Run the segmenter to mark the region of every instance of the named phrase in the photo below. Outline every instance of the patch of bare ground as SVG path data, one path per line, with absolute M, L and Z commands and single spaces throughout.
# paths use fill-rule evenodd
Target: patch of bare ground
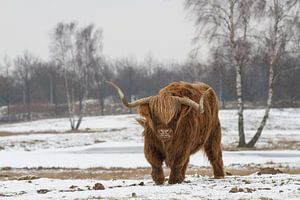
M 38 132 L 12 132 L 4 131 L 0 131 L 0 137 L 14 136 L 19 135 L 24 135 L 39 134 L 60 134 L 65 132 L 50 131 Z
M 5 131 L 0 131 L 0 137 L 2 137 L 14 135 L 18 135 L 19 134 L 11 132 Z
M 300 148 L 300 141 L 294 140 L 293 141 L 289 140 L 278 140 L 280 141 L 275 142 L 277 143 L 271 142 L 271 145 L 274 149 L 279 150 L 284 149 L 288 149 L 299 150 Z
M 51 130 L 35 132 L 31 131 L 27 132 L 14 132 L 4 131 L 0 131 L 0 137 L 14 136 L 17 135 L 24 135 L 41 134 L 58 134 L 75 133 L 97 133 L 101 132 L 102 133 L 106 132 L 110 132 L 126 130 L 126 128 L 119 128 L 101 129 L 96 129 L 84 128 L 86 129 L 81 129 L 73 131 L 69 130 L 70 131 L 59 131 Z
M 0 180 L 20 180 L 20 176 L 21 178 L 27 177 L 50 178 L 53 179 L 97 179 L 101 180 L 122 179 L 151 179 L 151 168 L 93 168 L 89 169 L 53 168 L 2 168 L 0 171 Z M 291 168 L 287 167 L 277 168 L 262 168 L 258 166 L 242 166 L 239 168 L 226 168 L 227 176 L 233 175 L 246 176 L 254 173 L 263 174 L 267 173 L 274 174 L 274 172 L 292 174 L 300 174 L 300 168 Z M 189 167 L 186 174 L 191 175 L 212 176 L 212 169 L 208 167 Z M 170 172 L 169 168 L 164 168 L 165 175 L 168 176 Z
M 291 140 L 287 140 L 288 139 L 283 140 L 273 141 L 270 140 L 265 143 L 267 143 L 266 145 L 262 145 L 262 147 L 256 147 L 250 148 L 246 147 L 240 148 L 242 147 L 237 147 L 237 144 L 233 144 L 223 145 L 223 147 L 222 149 L 226 151 L 245 151 L 249 150 L 253 151 L 257 150 L 259 151 L 266 150 L 270 151 L 271 150 L 300 150 L 300 141 L 296 140 L 292 140 L 294 138 L 291 138 Z

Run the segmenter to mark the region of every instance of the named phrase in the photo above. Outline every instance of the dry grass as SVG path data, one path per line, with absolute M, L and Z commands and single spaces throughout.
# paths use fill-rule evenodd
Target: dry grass
M 9 136 L 14 135 L 18 135 L 18 133 L 9 132 L 5 131 L 0 131 L 0 137 Z
M 151 174 L 151 168 L 112 168 L 108 169 L 102 168 L 95 168 L 82 170 L 82 169 L 56 168 L 49 168 L 51 169 L 43 168 L 27 168 L 19 169 L 5 168 L 0 169 L 0 180 L 17 180 L 21 177 L 28 176 L 34 176 L 43 178 L 60 179 L 97 179 L 101 180 L 122 179 L 151 179 L 150 172 Z M 252 174 L 261 170 L 261 167 L 249 166 L 244 167 L 240 167 L 239 169 L 233 168 L 227 168 L 226 170 L 228 175 L 237 175 L 244 176 Z M 194 167 L 190 167 L 187 171 L 186 175 L 193 175 L 197 174 L 203 176 L 212 176 L 212 172 L 211 168 L 207 167 L 202 167 L 198 168 Z M 286 168 L 279 168 L 283 173 L 294 174 L 300 174 L 300 168 Z M 171 171 L 165 167 L 165 175 L 168 176 Z
M 35 132 L 16 132 L 0 131 L 0 137 L 12 136 L 19 135 L 24 135 L 41 134 L 57 134 L 74 133 L 93 133 L 106 132 L 111 131 L 109 132 L 120 131 L 127 129 L 125 128 L 104 129 L 94 129 L 87 128 L 83 129 L 75 130 L 59 131 L 51 130 Z
M 227 144 L 222 146 L 222 149 L 225 151 L 248 151 L 246 150 L 254 151 L 258 150 L 262 151 L 279 150 L 300 150 L 300 141 L 296 140 L 293 139 L 295 138 L 288 138 L 290 139 L 285 139 L 274 141 L 271 140 L 267 141 L 267 145 L 265 145 L 262 147 L 255 147 L 251 148 L 243 147 L 244 148 L 237 147 L 237 144 L 233 145 L 234 144 Z
M 24 135 L 39 134 L 58 134 L 62 132 L 59 132 L 52 131 L 40 132 L 12 132 L 4 131 L 0 131 L 0 137 L 12 136 L 19 135 Z

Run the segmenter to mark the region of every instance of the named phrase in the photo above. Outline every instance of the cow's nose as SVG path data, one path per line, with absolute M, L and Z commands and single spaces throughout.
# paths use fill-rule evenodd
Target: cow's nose
M 170 139 L 171 137 L 171 130 L 169 129 L 159 129 L 158 132 L 159 135 L 158 136 L 161 140 L 165 142 L 166 141 Z

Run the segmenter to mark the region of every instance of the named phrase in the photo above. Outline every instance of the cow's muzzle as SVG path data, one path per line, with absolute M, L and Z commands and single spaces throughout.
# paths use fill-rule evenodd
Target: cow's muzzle
M 157 132 L 157 137 L 163 142 L 168 142 L 166 141 L 170 140 L 171 136 L 173 132 L 173 130 L 171 129 L 158 129 Z

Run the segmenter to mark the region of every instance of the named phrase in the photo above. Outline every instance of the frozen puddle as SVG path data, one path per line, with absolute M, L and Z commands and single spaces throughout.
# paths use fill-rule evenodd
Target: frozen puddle
M 82 151 L 73 151 L 70 153 L 87 154 L 85 153 L 98 154 L 138 154 L 143 153 L 143 146 L 130 146 L 126 147 L 94 147 L 86 149 Z
M 102 167 L 123 167 L 127 168 L 144 167 L 148 167 L 150 166 L 146 160 L 143 153 L 143 144 L 134 143 L 107 142 L 88 146 L 49 150 L 25 151 L 0 151 L 0 167 L 11 167 L 15 168 L 30 167 L 58 167 L 79 168 Z M 223 158 L 225 166 L 237 164 L 249 164 L 253 163 L 258 164 L 270 163 L 287 164 L 291 167 L 300 165 L 300 151 L 239 151 L 233 152 L 223 151 Z M 204 153 L 200 151 L 192 156 L 191 159 L 190 164 L 197 166 L 208 166 L 209 164 L 206 157 L 202 154 Z

